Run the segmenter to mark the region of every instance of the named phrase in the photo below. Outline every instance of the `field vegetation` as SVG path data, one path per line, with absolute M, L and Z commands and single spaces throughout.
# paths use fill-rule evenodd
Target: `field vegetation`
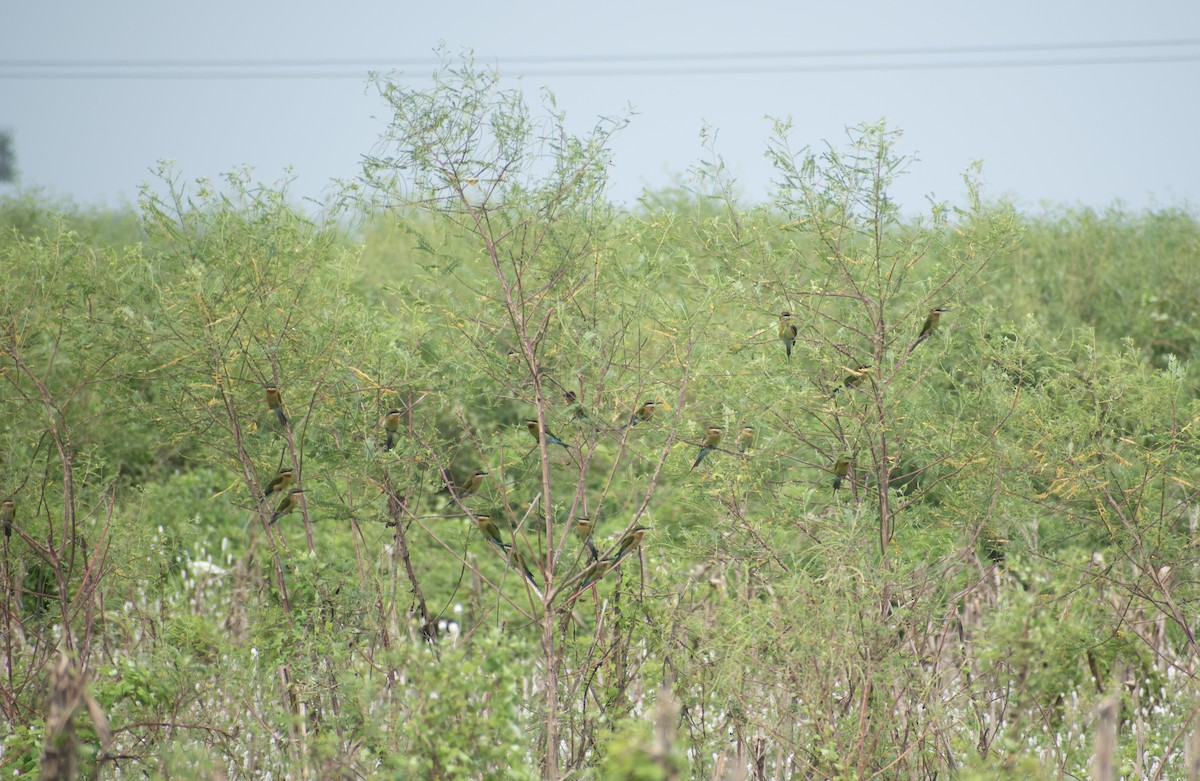
M 861 125 L 829 143 L 802 148 L 782 119 L 766 149 L 778 182 L 771 202 L 747 206 L 715 151 L 679 186 L 618 209 L 605 198 L 609 144 L 624 118 L 573 134 L 551 100 L 534 106 L 470 65 L 448 65 L 428 90 L 378 81 L 389 129 L 321 216 L 245 174 L 189 183 L 168 169 L 133 211 L 89 211 L 28 193 L 0 201 L 0 500 L 13 500 L 0 559 L 0 773 L 64 778 L 765 779 L 950 779 L 1195 778 L 1200 766 L 1197 623 L 1200 450 L 1200 223 L 1190 209 L 1061 208 L 1029 216 L 985 197 L 969 170 L 966 200 L 906 212 L 888 196 L 897 177 L 921 175 L 887 125 Z M 290 470 L 292 483 L 264 495 L 274 477 Z

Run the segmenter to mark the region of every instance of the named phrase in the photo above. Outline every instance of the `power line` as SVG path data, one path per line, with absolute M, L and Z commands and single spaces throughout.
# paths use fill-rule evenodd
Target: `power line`
M 656 76 L 755 75 L 798 73 L 896 71 L 945 71 L 967 69 L 1086 66 L 1194 62 L 1200 61 L 1199 53 L 1171 56 L 1119 57 L 1064 59 L 984 60 L 938 62 L 907 62 L 721 67 L 610 69 L 525 69 L 508 71 L 503 75 L 513 77 L 652 77 Z M 257 71 L 219 71 L 145 72 L 129 73 L 83 71 L 11 73 L 0 72 L 0 80 L 316 80 L 364 79 L 368 73 L 352 71 Z
M 821 63 L 785 62 L 798 59 L 870 59 L 939 55 L 1059 53 L 1105 50 L 1158 50 L 1185 47 L 1200 47 L 1200 39 L 1168 39 L 1151 41 L 1111 41 L 983 46 L 846 49 L 780 52 L 626 55 L 549 55 L 495 60 L 497 69 L 503 64 L 505 76 L 562 77 L 736 75 L 818 72 L 846 72 L 1114 65 L 1167 63 L 1200 61 L 1200 50 L 1160 54 L 1129 53 L 1095 57 L 1081 57 L 932 60 L 897 60 Z M 296 80 L 364 78 L 364 66 L 435 65 L 442 61 L 436 58 L 380 59 L 357 58 L 339 59 L 297 59 L 55 60 L 0 60 L 0 80 Z M 644 63 L 688 63 L 698 64 L 677 67 L 649 65 Z M 751 62 L 771 60 L 772 64 L 731 65 L 738 60 Z M 604 64 L 609 67 L 580 68 L 573 65 Z M 534 67 L 522 67 L 514 63 L 530 63 Z
M 1042 67 L 1165 63 L 1200 61 L 1200 51 L 1190 55 L 1061 59 L 985 60 L 914 62 L 858 63 L 801 65 L 749 66 L 741 68 L 669 68 L 626 70 L 525 70 L 519 73 L 526 76 L 600 76 L 629 75 L 640 76 L 737 75 L 818 72 L 854 72 L 915 70 L 920 71 L 992 68 Z
M 586 54 L 499 56 L 487 60 L 502 63 L 566 64 L 754 60 L 977 54 L 1096 50 L 1101 49 L 1153 49 L 1200 46 L 1200 38 L 1132 40 L 925 47 L 858 48 L 807 50 L 649 54 Z M 438 65 L 442 58 L 427 56 L 423 57 L 237 59 L 198 58 L 194 59 L 18 59 L 0 60 L 0 68 L 193 68 L 322 67 Z

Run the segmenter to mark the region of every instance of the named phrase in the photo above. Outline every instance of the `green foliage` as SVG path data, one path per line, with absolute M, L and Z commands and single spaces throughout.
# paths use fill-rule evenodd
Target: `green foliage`
M 119 702 L 124 701 L 151 708 L 153 712 L 168 706 L 177 692 L 162 675 L 162 667 L 156 664 L 154 668 L 140 666 L 132 661 L 128 661 L 102 674 L 96 687 L 97 697 L 106 708 L 110 709 Z M 112 681 L 103 680 L 108 676 L 112 676 Z
M 1144 351 L 1154 366 L 1165 369 L 1169 355 L 1185 362 L 1193 383 L 1196 379 L 1190 361 L 1196 354 L 1198 269 L 1193 261 L 1200 248 L 1200 230 L 1194 214 L 1182 209 L 1165 209 L 1134 214 L 1116 206 L 1101 212 L 1089 209 L 1061 210 L 1038 217 L 1024 217 L 1024 238 L 1019 249 L 992 269 L 996 299 L 1013 318 L 1032 312 L 1051 334 L 1081 326 L 1094 329 L 1098 341 L 1106 349 L 1115 349 L 1127 339 Z
M 6 746 L 0 768 L 32 772 L 46 731 L 47 670 L 58 647 L 87 661 L 91 690 L 116 731 L 112 747 L 80 716 L 80 738 L 104 772 L 319 777 L 675 779 L 735 776 L 1040 778 L 1087 773 L 1095 704 L 1113 690 L 1125 692 L 1120 761 L 1181 769 L 1196 643 L 1197 393 L 1191 366 L 1198 221 L 1188 212 L 1022 215 L 983 200 L 971 170 L 966 204 L 905 214 L 887 193 L 915 162 L 901 152 L 900 134 L 882 124 L 851 128 L 845 143 L 794 151 L 784 120 L 767 148 L 779 185 L 772 205 L 744 206 L 712 140 L 689 185 L 647 195 L 634 213 L 604 201 L 609 148 L 623 117 L 574 135 L 549 95 L 536 107 L 469 62 L 443 68 L 429 90 L 378 81 L 392 122 L 332 216 L 314 218 L 243 174 L 185 185 L 164 169 L 164 195 L 144 194 L 136 213 L 92 214 L 27 195 L 0 203 L 0 384 L 0 496 L 16 499 L 15 530 L 3 553 Z M 284 468 L 304 491 L 293 512 L 270 522 L 287 490 L 265 497 L 263 488 Z M 601 562 L 592 564 L 578 517 L 590 517 Z M 784 310 L 797 330 L 790 360 L 778 331 Z M 722 442 L 694 464 L 708 427 L 722 427 Z M 491 516 L 503 544 L 487 540 L 473 519 Z M 399 411 L 391 449 L 382 421 Z
M 32 776 L 38 770 L 38 759 L 45 734 L 45 724 L 40 718 L 28 721 L 22 724 L 14 724 L 3 738 L 3 745 L 5 761 L 5 769 L 15 776 Z
M 598 770 L 596 778 L 605 781 L 668 781 L 675 778 L 680 778 L 687 768 L 684 753 L 677 748 L 672 756 L 662 756 L 663 748 L 655 746 L 651 724 L 636 722 L 627 725 L 606 740 L 606 756 Z

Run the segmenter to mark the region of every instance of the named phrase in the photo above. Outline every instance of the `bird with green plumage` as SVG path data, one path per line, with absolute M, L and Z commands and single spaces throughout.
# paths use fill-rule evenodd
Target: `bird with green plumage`
M 270 520 L 270 524 L 274 524 L 282 517 L 293 512 L 300 504 L 300 499 L 304 491 L 299 488 L 294 488 L 283 498 Z
M 618 563 L 624 558 L 639 547 L 644 537 L 646 531 L 650 530 L 650 526 L 636 525 L 623 535 L 618 545 L 616 552 L 604 560 Z
M 288 421 L 285 412 L 280 392 L 276 386 L 272 385 L 267 385 L 264 390 L 268 409 L 274 412 L 281 425 L 287 426 Z
M 798 336 L 798 327 L 794 320 L 793 315 L 790 311 L 784 310 L 781 315 L 778 327 L 778 334 L 779 338 L 784 344 L 787 358 L 789 362 L 792 355 L 793 348 Z
M 389 451 L 393 449 L 402 419 L 402 411 L 398 409 L 392 409 L 385 414 L 383 421 L 383 425 L 385 432 L 385 437 L 384 450 Z
M 660 403 L 654 400 L 648 400 L 644 402 L 635 410 L 625 428 L 628 428 L 642 422 L 648 422 L 653 416 Z
M 278 471 L 277 475 L 264 487 L 264 498 L 270 497 L 274 493 L 285 489 L 292 484 L 294 477 L 294 470 L 290 468 L 285 468 Z
M 737 441 L 738 449 L 739 453 L 746 453 L 753 448 L 755 440 L 755 431 L 752 425 L 745 425 L 740 429 Z
M 536 419 L 527 419 L 525 422 L 527 429 L 535 440 L 540 440 L 541 427 Z M 569 450 L 569 446 L 547 429 L 544 431 L 547 444 L 556 444 L 564 448 Z
M 696 468 L 710 452 L 718 447 L 721 441 L 723 434 L 723 428 L 716 426 L 710 426 L 707 431 L 698 454 L 692 466 L 692 470 Z
M 576 518 L 575 533 L 581 537 L 588 552 L 590 561 L 596 561 L 599 557 L 599 553 L 594 542 L 594 525 L 590 518 L 586 516 L 580 516 Z
M 920 343 L 932 336 L 939 326 L 941 315 L 949 311 L 949 307 L 944 305 L 940 305 L 930 311 L 923 323 L 916 341 L 908 348 L 907 353 L 911 353 Z

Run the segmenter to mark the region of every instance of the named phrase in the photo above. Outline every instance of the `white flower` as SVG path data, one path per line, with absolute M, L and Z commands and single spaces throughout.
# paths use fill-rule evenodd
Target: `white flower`
M 226 574 L 227 570 L 224 569 L 207 560 L 197 560 L 190 562 L 190 568 L 193 574 L 197 576 L 209 575 L 214 576 L 218 576 Z

